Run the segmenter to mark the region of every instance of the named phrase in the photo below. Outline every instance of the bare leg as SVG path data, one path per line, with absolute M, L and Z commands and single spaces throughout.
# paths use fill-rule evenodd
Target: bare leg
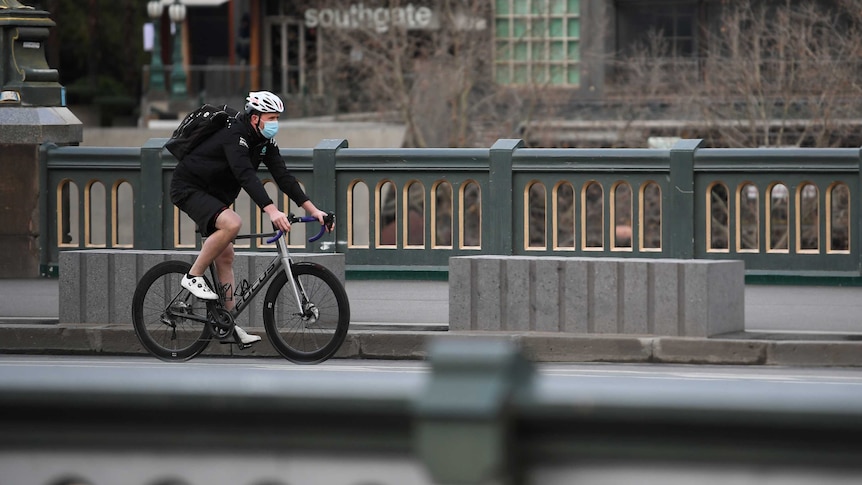
M 220 284 L 228 289 L 225 302 L 225 309 L 231 310 L 235 307 L 235 302 L 233 298 L 233 293 L 235 290 L 235 280 L 233 267 L 234 257 L 234 248 L 231 242 L 215 260 L 218 277 Z
M 199 276 L 203 275 L 211 263 L 218 258 L 224 259 L 225 263 L 233 264 L 233 249 L 232 242 L 241 229 L 242 221 L 239 215 L 231 209 L 225 209 L 218 217 L 216 221 L 216 231 L 208 237 L 204 242 L 202 248 L 191 269 L 190 274 L 195 276 Z M 222 269 L 217 265 L 217 271 L 219 274 L 219 279 L 222 280 Z M 232 265 L 228 269 L 232 279 L 233 275 Z M 223 254 L 228 250 L 229 256 L 223 258 Z

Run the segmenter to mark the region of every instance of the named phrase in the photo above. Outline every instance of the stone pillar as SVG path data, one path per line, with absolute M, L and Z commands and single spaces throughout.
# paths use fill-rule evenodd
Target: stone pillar
M 0 0 L 0 168 L 4 175 L 0 180 L 0 278 L 39 277 L 42 249 L 48 243 L 40 238 L 40 219 L 48 214 L 40 214 L 39 199 L 40 190 L 51 190 L 42 186 L 46 174 L 40 173 L 39 148 L 41 144 L 51 142 L 60 145 L 79 144 L 83 138 L 83 125 L 65 106 L 65 89 L 58 83 L 59 73 L 47 65 L 44 47 L 50 28 L 55 25 L 48 13 L 25 6 L 13 0 Z

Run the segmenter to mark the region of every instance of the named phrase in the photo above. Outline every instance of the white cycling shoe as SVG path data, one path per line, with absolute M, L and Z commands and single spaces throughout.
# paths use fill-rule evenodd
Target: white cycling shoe
M 210 289 L 205 280 L 202 276 L 193 276 L 189 279 L 189 275 L 184 275 L 181 281 L 181 286 L 189 291 L 196 297 L 203 300 L 214 300 L 218 299 L 218 295 Z
M 256 335 L 252 335 L 248 334 L 245 330 L 238 326 L 235 326 L 236 335 L 237 337 L 243 345 L 248 345 L 260 341 L 261 337 Z

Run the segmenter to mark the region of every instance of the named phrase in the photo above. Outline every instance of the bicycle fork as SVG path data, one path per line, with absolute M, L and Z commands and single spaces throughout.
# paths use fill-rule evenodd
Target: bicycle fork
M 282 260 L 282 265 L 290 285 L 299 311 L 298 315 L 308 324 L 314 324 L 317 320 L 319 316 L 319 310 L 308 299 L 305 291 L 301 284 L 294 276 L 291 267 L 291 261 L 287 244 L 284 237 L 277 240 L 279 250 Z

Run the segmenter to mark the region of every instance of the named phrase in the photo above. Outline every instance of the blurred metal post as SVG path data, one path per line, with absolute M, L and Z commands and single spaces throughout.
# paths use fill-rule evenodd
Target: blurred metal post
M 433 373 L 425 392 L 416 397 L 416 420 L 415 437 L 417 455 L 426 465 L 435 482 L 443 484 L 481 484 L 514 485 L 522 482 L 521 470 L 512 452 L 511 423 L 518 396 L 528 391 L 534 370 L 520 353 L 517 345 L 509 340 L 482 340 L 472 338 L 455 340 L 449 339 L 432 341 L 428 348 Z

